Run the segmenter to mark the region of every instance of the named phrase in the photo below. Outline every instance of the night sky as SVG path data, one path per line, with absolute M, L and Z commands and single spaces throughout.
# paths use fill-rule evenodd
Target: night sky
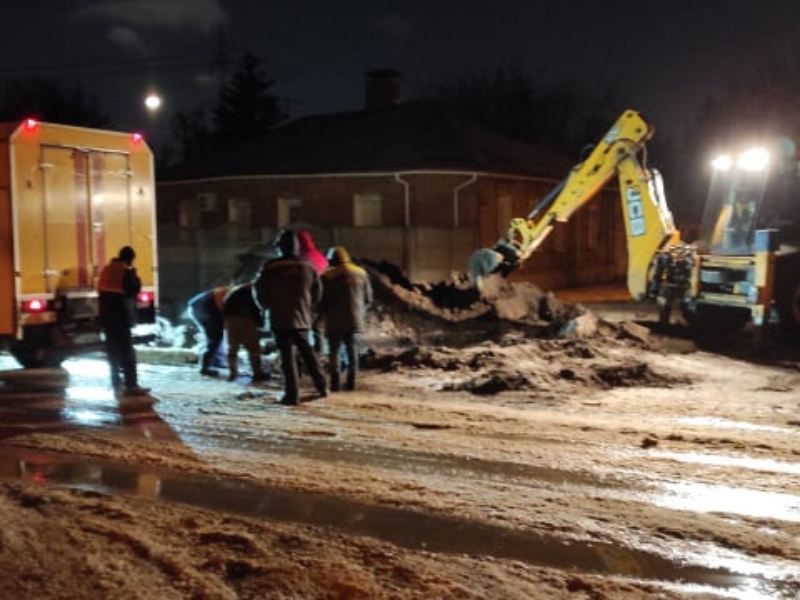
M 5 26 L 0 41 L 0 78 L 31 75 L 54 76 L 82 82 L 85 90 L 98 97 L 114 128 L 161 135 L 173 110 L 210 105 L 216 93 L 215 72 L 227 59 L 234 65 L 246 48 L 262 59 L 266 75 L 277 82 L 274 91 L 286 99 L 291 116 L 361 109 L 363 105 L 363 72 L 389 66 L 402 72 L 402 99 L 410 99 L 428 86 L 463 75 L 521 63 L 532 74 L 555 80 L 571 80 L 603 90 L 617 88 L 630 107 L 641 111 L 660 127 L 681 128 L 701 100 L 744 71 L 774 58 L 800 59 L 800 4 L 794 0 L 637 0 L 561 0 L 551 3 L 532 0 L 495 0 L 488 2 L 445 0 L 344 0 L 27 0 L 5 0 L 0 10 Z M 142 107 L 143 94 L 152 87 L 164 97 L 164 110 L 153 117 Z

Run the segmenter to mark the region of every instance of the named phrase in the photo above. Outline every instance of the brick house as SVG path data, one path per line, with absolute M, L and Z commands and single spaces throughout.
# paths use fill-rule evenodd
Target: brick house
M 385 76 L 367 84 L 367 101 L 365 110 L 303 117 L 211 160 L 187 166 L 159 178 L 157 191 L 162 308 L 173 315 L 192 293 L 231 279 L 245 257 L 263 260 L 278 230 L 283 227 L 308 228 L 322 251 L 331 245 L 344 245 L 354 257 L 388 262 L 402 269 L 411 281 L 441 281 L 466 270 L 470 255 L 478 248 L 492 245 L 502 236 L 511 217 L 526 216 L 574 165 L 547 147 L 516 142 L 485 131 L 448 113 L 432 101 L 396 103 L 390 77 L 387 100 Z M 625 275 L 625 241 L 617 194 L 610 193 L 587 205 L 568 223 L 558 226 L 534 256 L 514 275 L 548 289 L 616 281 Z

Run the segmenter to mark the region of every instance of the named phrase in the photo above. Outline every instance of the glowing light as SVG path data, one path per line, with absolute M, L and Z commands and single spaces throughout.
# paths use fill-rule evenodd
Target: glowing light
M 24 122 L 24 127 L 27 131 L 31 131 L 35 130 L 38 126 L 38 124 L 39 124 L 37 120 L 33 118 L 27 118 Z
M 153 299 L 153 293 L 146 291 L 142 291 L 137 296 L 137 302 L 144 304 L 150 304 Z
M 731 169 L 733 165 L 733 161 L 730 155 L 724 154 L 716 157 L 711 161 L 712 167 L 716 170 L 723 171 L 727 171 Z
M 131 138 L 134 144 L 139 144 L 143 142 L 144 140 L 144 136 L 140 133 L 136 132 L 131 135 Z
M 25 302 L 23 306 L 23 309 L 25 312 L 36 313 L 46 310 L 47 306 L 46 301 L 39 299 L 33 299 Z
M 153 111 L 158 110 L 161 106 L 162 102 L 161 97 L 154 93 L 151 93 L 146 96 L 144 103 L 148 110 Z
M 769 155 L 765 148 L 757 147 L 745 151 L 737 158 L 737 166 L 743 170 L 752 172 L 763 171 L 769 163 Z

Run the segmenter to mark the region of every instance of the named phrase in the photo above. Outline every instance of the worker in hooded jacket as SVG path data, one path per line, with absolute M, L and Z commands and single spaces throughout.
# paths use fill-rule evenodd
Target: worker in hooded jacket
M 299 230 L 295 232 L 298 246 L 297 257 L 301 260 L 308 262 L 320 276 L 328 266 L 328 261 L 325 255 L 318 249 L 310 232 L 306 230 Z M 312 325 L 310 332 L 310 340 L 313 345 L 315 351 L 319 354 L 322 350 L 322 341 L 323 337 L 319 329 L 316 320 Z M 298 362 L 298 368 L 302 369 L 302 365 Z
M 353 262 L 345 248 L 341 246 L 335 246 L 328 251 L 327 258 L 329 266 L 322 274 L 323 292 L 318 311 L 323 324 L 328 347 L 328 360 L 329 382 L 331 391 L 338 391 L 340 387 L 342 348 L 344 349 L 346 377 L 343 390 L 355 389 L 362 336 L 365 329 L 366 308 L 372 303 L 372 288 L 367 272 Z
M 320 274 L 328 267 L 328 262 L 325 255 L 316 246 L 312 234 L 308 231 L 299 229 L 296 233 L 298 248 L 297 257 L 302 260 L 306 261 L 312 265 L 317 273 Z
M 309 341 L 309 330 L 312 326 L 315 309 L 321 297 L 321 278 L 309 262 L 298 258 L 298 241 L 293 230 L 284 230 L 278 239 L 277 246 L 280 256 L 266 262 L 254 283 L 254 295 L 259 306 L 269 313 L 270 327 L 280 354 L 281 366 L 284 378 L 284 395 L 280 403 L 287 405 L 297 405 L 299 401 L 298 371 L 295 350 L 299 353 L 316 387 L 319 397 L 325 397 L 328 393 L 327 383 L 321 370 L 317 356 Z

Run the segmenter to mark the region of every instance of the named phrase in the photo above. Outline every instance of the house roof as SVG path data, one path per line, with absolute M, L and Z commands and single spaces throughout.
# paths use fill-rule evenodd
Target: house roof
M 188 180 L 200 178 L 263 175 L 295 175 L 385 172 L 417 170 L 468 171 L 524 176 L 562 177 L 572 165 L 554 149 L 542 145 L 522 143 L 488 132 L 456 116 L 430 100 L 398 104 L 381 109 L 317 115 L 299 118 L 260 137 L 230 148 L 216 156 L 171 170 L 161 176 L 162 180 Z

